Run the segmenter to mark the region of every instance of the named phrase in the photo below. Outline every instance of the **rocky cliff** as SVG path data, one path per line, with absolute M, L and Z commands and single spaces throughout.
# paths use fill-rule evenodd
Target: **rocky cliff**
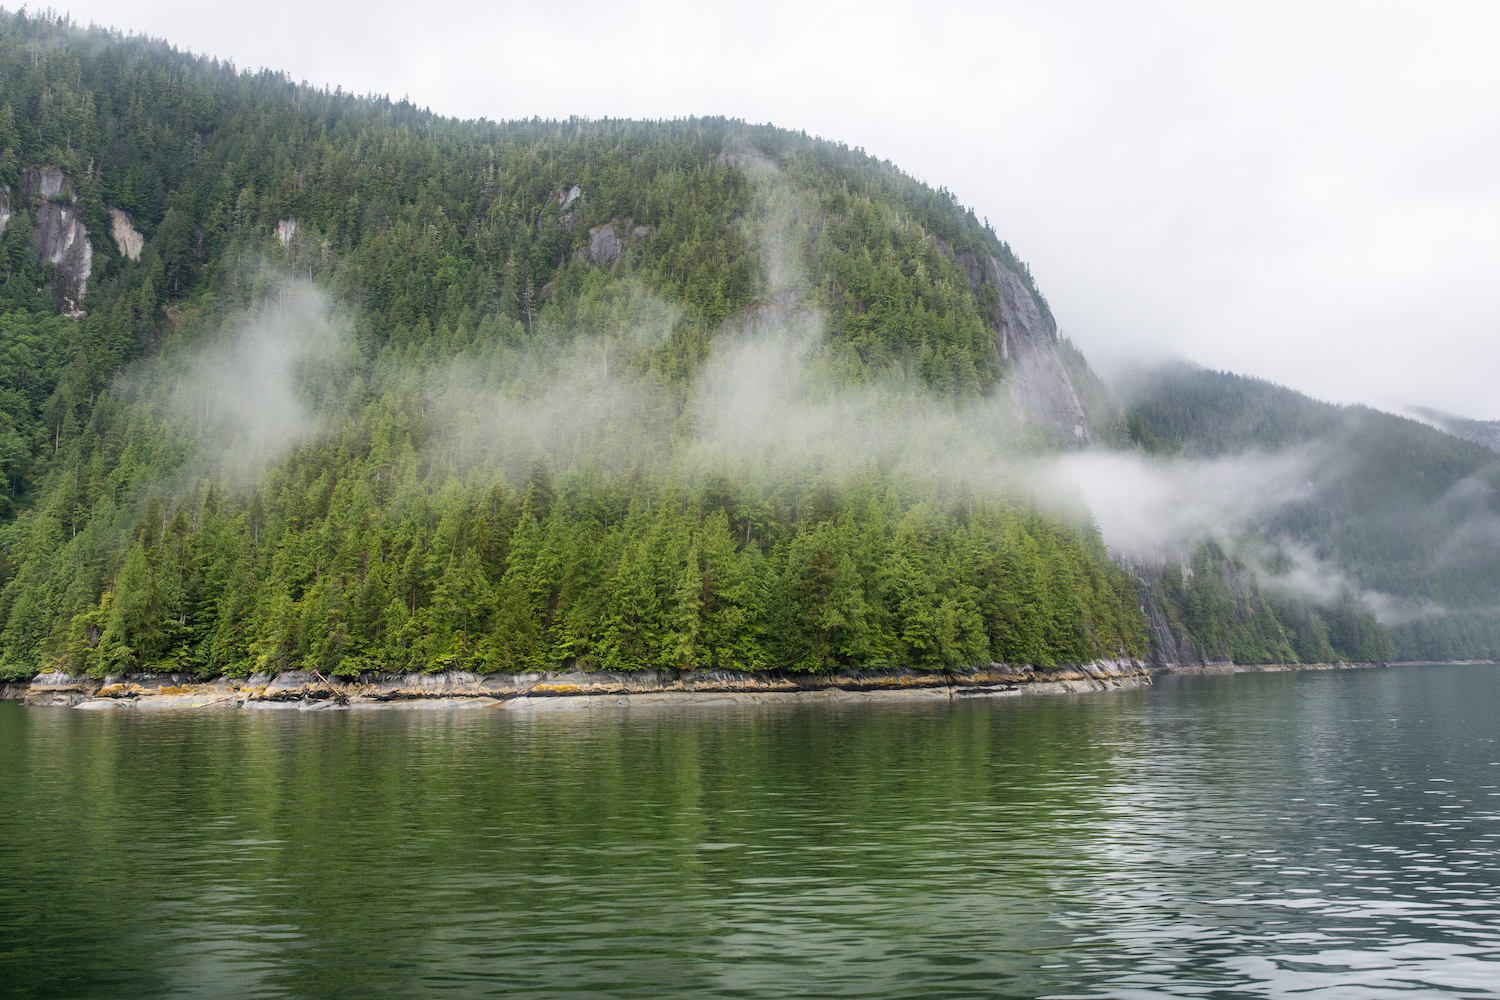
M 38 259 L 52 268 L 48 289 L 60 313 L 71 318 L 84 315 L 82 306 L 94 265 L 94 244 L 84 221 L 84 207 L 73 179 L 53 166 L 38 166 L 24 169 L 18 190 L 0 184 L 0 234 L 4 233 L 12 218 L 19 212 L 30 212 L 34 221 L 33 240 Z M 130 216 L 118 207 L 107 209 L 110 226 L 109 238 L 100 247 L 106 254 L 111 252 L 110 241 L 121 258 L 139 262 L 146 241 Z
M 1195 669 L 1210 665 L 1228 665 L 1228 660 L 1215 661 L 1204 657 L 1201 645 L 1167 600 L 1164 591 L 1164 572 L 1168 560 L 1177 561 L 1176 554 L 1165 554 L 1154 560 L 1116 559 L 1120 567 L 1130 575 L 1135 584 L 1141 611 L 1148 627 L 1149 647 L 1145 662 L 1153 669 L 1162 670 Z M 1191 578 L 1191 569 L 1179 566 L 1180 571 Z
M 74 317 L 84 315 L 81 306 L 92 267 L 93 248 L 84 225 L 74 207 L 48 202 L 36 209 L 35 245 L 41 258 L 57 267 L 49 284 L 53 297 L 61 314 Z
M 996 257 L 969 251 L 956 253 L 946 241 L 938 240 L 940 250 L 963 267 L 972 293 L 977 298 L 1005 368 L 1005 382 L 1018 415 L 1066 448 L 1086 447 L 1095 443 L 1092 423 L 1058 350 L 1056 322 L 1047 307 L 1034 296 L 1020 277 Z M 575 256 L 595 267 L 612 268 L 633 240 L 651 236 L 651 227 L 633 227 L 631 218 L 616 218 L 588 230 L 587 244 L 578 248 Z M 725 147 L 712 162 L 717 166 L 737 166 L 765 180 L 781 175 L 776 162 L 750 147 Z M 573 230 L 578 212 L 569 209 L 586 197 L 577 184 L 561 186 L 548 201 L 565 229 Z M 784 295 L 778 294 L 769 314 L 780 315 L 787 307 Z M 541 210 L 535 223 L 540 231 L 548 209 Z M 769 317 L 764 309 L 755 318 L 763 320 Z
M 139 261 L 144 244 L 144 236 L 134 228 L 133 222 L 128 214 L 117 208 L 110 208 L 110 214 L 112 229 L 112 235 L 121 256 L 133 261 Z
M 1066 448 L 1081 447 L 1094 443 L 1089 419 L 1056 348 L 1056 324 L 1050 313 L 1031 294 L 1019 277 L 996 258 L 967 251 L 955 255 L 945 243 L 939 245 L 963 267 L 972 292 L 982 304 L 986 322 L 995 336 L 996 349 L 1006 366 L 1006 379 L 1016 408 L 1023 420 L 1034 421 Z M 986 294 L 986 287 L 993 288 L 993 294 Z
M 7 186 L 0 186 L 0 235 L 4 232 L 14 213 L 30 209 L 35 219 L 33 240 L 39 259 L 55 269 L 47 285 L 62 315 L 75 317 L 83 315 L 82 304 L 93 265 L 93 247 L 76 204 L 77 196 L 72 180 L 56 168 L 44 166 L 25 169 L 19 192 L 14 192 Z

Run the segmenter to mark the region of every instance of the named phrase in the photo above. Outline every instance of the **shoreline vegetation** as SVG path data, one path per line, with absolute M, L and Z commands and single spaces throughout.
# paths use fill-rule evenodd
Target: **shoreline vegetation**
M 973 208 L 858 147 L 739 119 L 457 121 L 400 100 L 309 88 L 274 70 L 253 72 L 155 40 L 19 12 L 0 15 L 0 599 L 0 682 L 30 692 L 38 675 L 94 678 L 54 694 L 89 694 L 115 679 L 169 675 L 184 690 L 215 677 L 324 677 L 337 697 L 362 698 L 373 678 L 582 670 L 595 679 L 659 669 L 746 671 L 736 695 L 868 687 L 764 676 L 958 676 L 968 664 L 1033 663 L 1025 691 L 1092 676 L 1080 663 L 1315 663 L 1500 657 L 1499 455 L 1409 419 L 1320 403 L 1270 383 L 1184 367 L 1143 381 L 1129 411 L 1065 336 L 1025 262 Z M 1146 531 L 1118 528 L 1138 504 Z
M 457 122 L 399 102 L 305 89 L 279 73 L 252 74 L 154 42 L 17 13 L 0 18 L 0 186 L 9 191 L 0 306 L 0 542 L 0 682 L 42 674 L 231 676 L 304 670 L 352 678 L 380 672 L 675 668 L 933 670 L 993 661 L 1049 664 L 1146 655 L 1149 642 L 1134 583 L 1113 562 L 1082 501 L 1029 481 L 1032 460 L 1105 439 L 1077 400 L 1053 317 L 1023 261 L 969 207 L 855 147 L 737 120 Z M 66 212 L 94 248 L 64 284 L 46 238 Z M 1381 657 L 1341 647 L 1299 659 Z
M 744 705 L 793 701 L 858 702 L 955 699 L 1126 690 L 1149 686 L 1157 676 L 1377 668 L 1406 665 L 1445 665 L 1436 661 L 1404 663 L 1356 662 L 1239 665 L 1228 662 L 1203 665 L 1151 666 L 1142 661 L 1126 659 L 1044 669 L 993 663 L 986 667 L 939 671 L 842 671 L 819 674 L 720 670 L 644 671 L 631 673 L 570 671 L 483 675 L 458 670 L 426 674 L 371 674 L 349 679 L 329 678 L 303 671 L 203 680 L 172 674 L 135 674 L 99 679 L 53 672 L 39 675 L 30 682 L 0 686 L 0 700 L 18 700 L 30 706 L 70 707 L 91 710 L 138 709 L 221 709 L 327 711 L 396 708 L 566 710 L 683 705 Z M 1492 663 L 1496 661 L 1450 661 L 1454 663 Z

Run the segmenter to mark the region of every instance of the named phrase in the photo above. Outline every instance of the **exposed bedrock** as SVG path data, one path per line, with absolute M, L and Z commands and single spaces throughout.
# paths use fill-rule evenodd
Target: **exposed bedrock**
M 1047 433 L 1066 447 L 1080 447 L 1093 443 L 1093 433 L 1080 400 L 1054 345 L 1056 325 L 1050 312 L 1040 307 L 1019 277 L 996 258 L 967 251 L 955 255 L 946 243 L 939 241 L 940 248 L 963 268 L 972 293 L 983 302 L 983 285 L 992 283 L 997 293 L 994 305 L 984 310 L 985 321 L 995 336 L 996 349 L 1003 361 L 1014 404 L 1021 419 L 1038 422 Z
M 577 249 L 577 256 L 595 267 L 612 268 L 632 242 L 651 237 L 656 229 L 649 225 L 634 226 L 631 217 L 612 219 L 606 224 L 589 229 L 587 244 Z M 576 208 L 570 219 L 579 214 Z
M 623 251 L 624 243 L 616 233 L 611 223 L 590 230 L 586 256 L 590 263 L 598 267 L 612 267 Z
M 81 307 L 92 268 L 93 249 L 79 209 L 73 183 L 62 171 L 53 167 L 35 167 L 24 170 L 18 193 L 5 186 L 0 186 L 0 233 L 4 232 L 15 212 L 30 208 L 35 215 L 34 244 L 40 260 L 56 268 L 47 285 L 60 312 L 71 317 L 83 316 Z
M 1031 666 L 991 663 L 949 671 L 883 670 L 844 670 L 828 674 L 753 673 L 714 669 L 645 671 L 630 673 L 566 671 L 484 675 L 460 671 L 420 674 L 369 673 L 356 678 L 328 678 L 313 672 L 288 671 L 275 675 L 198 680 L 185 675 L 128 674 L 95 679 L 53 672 L 39 675 L 28 686 L 14 685 L 4 693 L 32 705 L 93 708 L 275 708 L 321 709 L 413 705 L 445 707 L 572 708 L 716 701 L 748 703 L 810 697 L 836 700 L 947 699 L 1110 690 L 1148 685 L 1151 681 L 1145 664 L 1129 660 L 1103 660 L 1036 671 Z
M 91 272 L 93 250 L 84 225 L 75 208 L 50 201 L 36 208 L 35 243 L 40 257 L 58 268 L 50 281 L 51 291 L 61 313 L 70 316 L 80 316 L 87 280 Z
M 145 240 L 144 235 L 135 229 L 129 215 L 119 208 L 109 208 L 112 227 L 112 236 L 121 255 L 133 261 L 139 261 Z
M 1075 446 L 1093 443 L 1088 419 L 1054 345 L 1052 317 L 1044 315 L 1018 276 L 991 256 L 987 262 L 988 274 L 1000 293 L 998 306 L 992 312 L 992 325 L 997 337 L 997 348 L 1009 365 L 1008 377 L 1017 409 L 1031 419 L 1037 420 L 1065 444 Z
M 1149 628 L 1149 651 L 1146 658 L 1149 666 L 1155 669 L 1173 669 L 1203 667 L 1204 664 L 1191 637 L 1184 635 L 1179 638 L 1148 587 L 1141 585 L 1138 589 Z
M 76 198 L 72 183 L 59 168 L 44 166 L 26 169 L 22 177 L 23 195 L 27 201 L 61 199 L 71 204 Z

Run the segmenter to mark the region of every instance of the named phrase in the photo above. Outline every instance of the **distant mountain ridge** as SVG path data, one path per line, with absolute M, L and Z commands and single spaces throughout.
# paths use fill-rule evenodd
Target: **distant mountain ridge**
M 1500 420 L 1482 421 L 1460 417 L 1437 410 L 1414 406 L 1413 412 L 1451 434 L 1483 445 L 1493 451 L 1500 453 Z
M 1390 625 L 1395 644 L 1389 655 L 1401 659 L 1500 658 L 1500 457 L 1476 441 L 1459 437 L 1411 419 L 1357 406 L 1334 406 L 1263 380 L 1181 365 L 1162 369 L 1125 388 L 1130 404 L 1123 428 L 1139 450 L 1163 457 L 1224 459 L 1253 453 L 1301 455 L 1309 496 L 1283 504 L 1254 525 L 1259 546 L 1299 545 L 1325 566 L 1325 575 L 1346 577 L 1349 586 L 1371 593 Z M 1225 553 L 1203 553 L 1210 563 L 1231 557 Z M 1182 601 L 1162 603 L 1179 606 L 1182 618 L 1191 617 Z
M 1166 378 L 1123 409 L 1058 328 L 1026 265 L 968 208 L 861 151 L 786 130 L 726 120 L 458 122 L 410 105 L 322 90 L 177 52 L 165 43 L 17 13 L 0 22 L 0 470 L 0 673 L 326 673 L 672 668 L 938 670 L 988 662 L 1054 665 L 1147 656 L 1160 661 L 1371 659 L 1492 649 L 1486 571 L 1443 549 L 1465 524 L 1482 535 L 1495 484 L 1477 449 L 1410 421 L 1334 408 L 1235 376 Z M 1277 572 L 1212 543 L 1150 563 L 1115 565 L 1089 515 L 1039 504 L 1009 459 L 1122 446 L 1166 457 L 1283 448 L 1328 437 L 1357 458 L 1355 473 L 1319 482 L 1331 504 L 1287 508 L 1263 528 L 1312 546 L 1364 591 L 1307 599 L 1262 589 Z M 1377 590 L 1427 615 L 1382 629 L 1366 596 Z M 1405 550 L 1380 541 L 1398 513 L 1420 528 Z M 1407 451 L 1384 494 L 1380 454 Z

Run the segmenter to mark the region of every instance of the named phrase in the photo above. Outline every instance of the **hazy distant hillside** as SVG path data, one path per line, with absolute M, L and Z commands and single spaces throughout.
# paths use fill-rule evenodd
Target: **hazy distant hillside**
M 1263 545 L 1301 545 L 1329 580 L 1337 574 L 1378 605 L 1393 631 L 1398 658 L 1500 657 L 1500 454 L 1413 420 L 1357 406 L 1339 408 L 1261 380 L 1184 366 L 1162 370 L 1130 388 L 1132 404 L 1126 420 L 1129 436 L 1142 450 L 1156 455 L 1214 459 L 1250 453 L 1294 455 L 1306 491 L 1257 518 L 1256 528 Z M 1290 559 L 1279 565 L 1290 573 Z
M 1085 414 L 1055 343 L 1055 326 L 1024 265 L 958 201 L 857 150 L 792 132 L 724 120 L 456 122 L 409 105 L 302 87 L 275 73 L 252 74 L 154 42 L 17 14 L 0 17 L 0 193 L 5 206 L 0 310 L 0 458 L 9 482 L 0 530 L 0 671 L 197 671 L 512 669 L 558 666 L 941 667 L 996 659 L 1043 664 L 1141 651 L 1145 637 L 1134 594 L 1087 518 L 1047 513 L 1003 473 L 1005 456 L 1084 445 L 1106 431 Z
M 1487 452 L 1407 420 L 1325 406 L 1265 384 L 1202 372 L 1157 380 L 1125 414 L 1057 325 L 1024 264 L 959 201 L 858 150 L 788 131 L 726 120 L 457 122 L 404 103 L 313 89 L 178 52 L 166 44 L 19 14 L 0 18 L 0 413 L 0 672 L 174 670 L 214 673 L 582 667 L 941 668 L 995 660 L 1043 665 L 1125 655 L 1261 660 L 1476 655 L 1495 648 L 1489 531 L 1496 482 Z M 1030 462 L 1121 446 L 1178 458 L 1323 446 L 1329 456 L 1308 478 L 1318 497 L 1281 506 L 1257 531 L 1308 548 L 1348 586 L 1276 589 L 1288 566 L 1251 564 L 1232 544 L 1134 570 L 1151 584 L 1138 594 L 1076 496 L 1037 503 Z M 1371 609 L 1395 623 L 1396 646 Z
M 1413 412 L 1451 434 L 1483 445 L 1493 451 L 1500 453 L 1500 421 L 1493 420 L 1483 421 L 1464 418 L 1436 410 L 1418 407 Z

